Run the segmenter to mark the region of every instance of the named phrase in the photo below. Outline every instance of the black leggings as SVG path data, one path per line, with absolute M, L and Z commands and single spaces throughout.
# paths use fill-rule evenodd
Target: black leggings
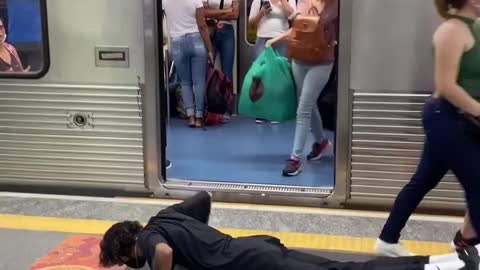
M 281 261 L 279 270 L 292 270 L 296 269 L 309 270 L 318 270 L 322 269 L 337 270 L 424 270 L 424 266 L 429 263 L 429 257 L 409 257 L 387 258 L 379 258 L 364 262 L 344 262 L 332 261 L 325 258 L 293 250 L 287 250 L 283 259 L 283 263 Z
M 400 233 L 411 215 L 427 193 L 437 186 L 448 170 L 452 170 L 465 190 L 465 195 L 472 224 L 476 232 L 480 232 L 480 176 L 480 167 L 478 163 L 480 156 L 480 145 L 479 141 L 470 136 L 463 125 L 460 115 L 450 103 L 442 99 L 430 99 L 425 103 L 423 115 L 423 123 L 426 135 L 426 139 L 421 159 L 415 174 L 398 195 L 389 218 L 386 223 L 380 236 L 381 240 L 391 243 L 397 243 L 400 237 Z

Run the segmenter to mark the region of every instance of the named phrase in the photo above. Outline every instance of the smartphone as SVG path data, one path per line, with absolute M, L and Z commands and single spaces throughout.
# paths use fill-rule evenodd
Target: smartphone
M 272 6 L 271 5 L 270 1 L 266 0 L 268 1 L 264 1 L 263 4 L 263 8 L 268 9 Z

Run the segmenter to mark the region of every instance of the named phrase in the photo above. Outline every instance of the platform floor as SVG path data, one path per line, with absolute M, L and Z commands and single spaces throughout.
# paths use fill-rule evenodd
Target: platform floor
M 73 236 L 88 237 L 91 235 L 67 234 L 63 233 L 41 232 L 10 230 L 0 230 L 0 238 L 3 243 L 8 243 L 8 245 L 4 244 L 0 245 L 0 269 L 9 270 L 30 270 L 33 265 L 39 261 L 45 260 L 44 258 L 54 249 L 60 245 L 66 239 Z M 346 261 L 365 261 L 375 256 L 346 253 L 323 252 L 316 250 L 307 250 L 307 252 L 328 258 L 333 260 Z M 54 268 L 54 269 L 63 270 L 68 268 Z M 142 269 L 148 269 L 146 266 Z
M 167 175 L 168 179 L 242 183 L 318 187 L 329 189 L 334 188 L 334 159 L 333 150 L 321 160 L 312 162 L 304 162 L 303 171 L 299 176 L 289 178 L 281 176 L 284 166 L 291 153 L 293 144 L 295 127 L 295 121 L 279 124 L 256 124 L 253 118 L 233 117 L 230 122 L 222 126 L 205 128 L 208 130 L 188 128 L 186 120 L 172 119 L 170 127 L 168 128 L 167 157 L 173 164 L 172 168 L 168 170 Z M 305 154 L 309 152 L 314 138 L 310 135 L 305 148 Z M 334 143 L 334 133 L 326 132 L 329 139 Z
M 144 223 L 161 209 L 179 201 L 173 200 L 138 198 L 107 198 L 0 192 L 0 242 L 5 244 L 0 245 L 0 270 L 30 270 L 30 266 L 38 260 L 42 259 L 65 240 L 73 236 L 93 236 L 99 238 L 115 221 L 130 220 L 138 220 Z M 375 240 L 383 225 L 388 213 L 379 212 L 263 205 L 256 205 L 214 202 L 210 221 L 210 225 L 234 237 L 263 234 L 268 234 L 279 238 L 286 246 L 296 249 L 313 251 L 327 257 L 339 260 L 364 260 L 374 257 L 373 247 Z M 402 238 L 406 247 L 412 252 L 419 255 L 433 255 L 451 253 L 449 242 L 462 222 L 462 217 L 422 215 L 413 215 L 406 228 Z M 56 270 L 72 269 L 66 268 L 52 268 Z

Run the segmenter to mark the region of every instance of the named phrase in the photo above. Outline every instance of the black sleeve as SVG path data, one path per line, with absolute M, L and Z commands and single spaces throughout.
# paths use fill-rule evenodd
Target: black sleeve
M 183 214 L 198 220 L 203 223 L 207 224 L 208 222 L 211 210 L 211 199 L 210 195 L 206 192 L 202 191 L 178 204 L 173 205 L 165 209 L 161 210 L 158 214 L 174 213 L 178 213 Z
M 164 237 L 157 233 L 149 232 L 145 232 L 140 235 L 138 239 L 138 243 L 141 248 L 144 255 L 146 259 L 150 266 L 154 261 L 154 259 L 156 250 L 156 246 L 159 244 L 168 244 Z

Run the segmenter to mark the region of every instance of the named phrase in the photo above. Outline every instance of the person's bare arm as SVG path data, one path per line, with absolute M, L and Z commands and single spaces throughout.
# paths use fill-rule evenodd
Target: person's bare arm
M 437 95 L 446 99 L 459 109 L 478 117 L 480 116 L 480 103 L 474 99 L 460 86 L 457 83 L 459 68 L 462 56 L 466 50 L 469 34 L 467 29 L 460 31 L 462 26 L 460 22 L 452 22 L 447 22 L 440 26 L 434 36 L 435 60 L 435 90 Z
M 293 13 L 296 10 L 291 6 L 290 1 L 295 2 L 295 0 L 280 0 L 281 7 L 283 12 L 286 17 L 290 17 Z
M 213 64 L 213 47 L 211 43 L 209 30 L 205 20 L 205 13 L 204 15 L 205 8 L 201 7 L 196 9 L 196 19 L 199 30 L 208 52 L 209 59 Z
M 249 22 L 250 26 L 255 27 L 257 27 L 260 22 L 265 15 L 270 13 L 272 10 L 272 8 L 271 7 L 267 9 L 264 7 L 260 6 L 260 0 L 254 0 L 254 3 L 253 1 L 249 17 Z
M 290 34 L 292 30 L 293 29 L 289 29 L 287 32 L 280 36 L 276 38 L 271 39 L 266 42 L 266 47 L 269 47 L 274 45 L 280 42 L 286 41 L 285 40 Z
M 210 8 L 207 2 L 203 2 L 203 5 L 205 9 L 204 12 L 206 18 L 215 19 L 220 20 L 218 19 L 222 19 L 221 17 L 226 15 L 232 12 L 233 10 L 233 8 L 225 9 L 216 9 Z
M 239 1 L 237 0 L 233 0 L 232 3 L 232 7 L 225 15 L 221 15 L 220 18 L 222 20 L 238 20 L 239 16 Z
M 163 244 L 158 244 L 155 249 L 154 265 L 154 269 L 152 270 L 172 270 L 173 266 L 173 252 L 171 248 L 166 244 L 161 243 Z

